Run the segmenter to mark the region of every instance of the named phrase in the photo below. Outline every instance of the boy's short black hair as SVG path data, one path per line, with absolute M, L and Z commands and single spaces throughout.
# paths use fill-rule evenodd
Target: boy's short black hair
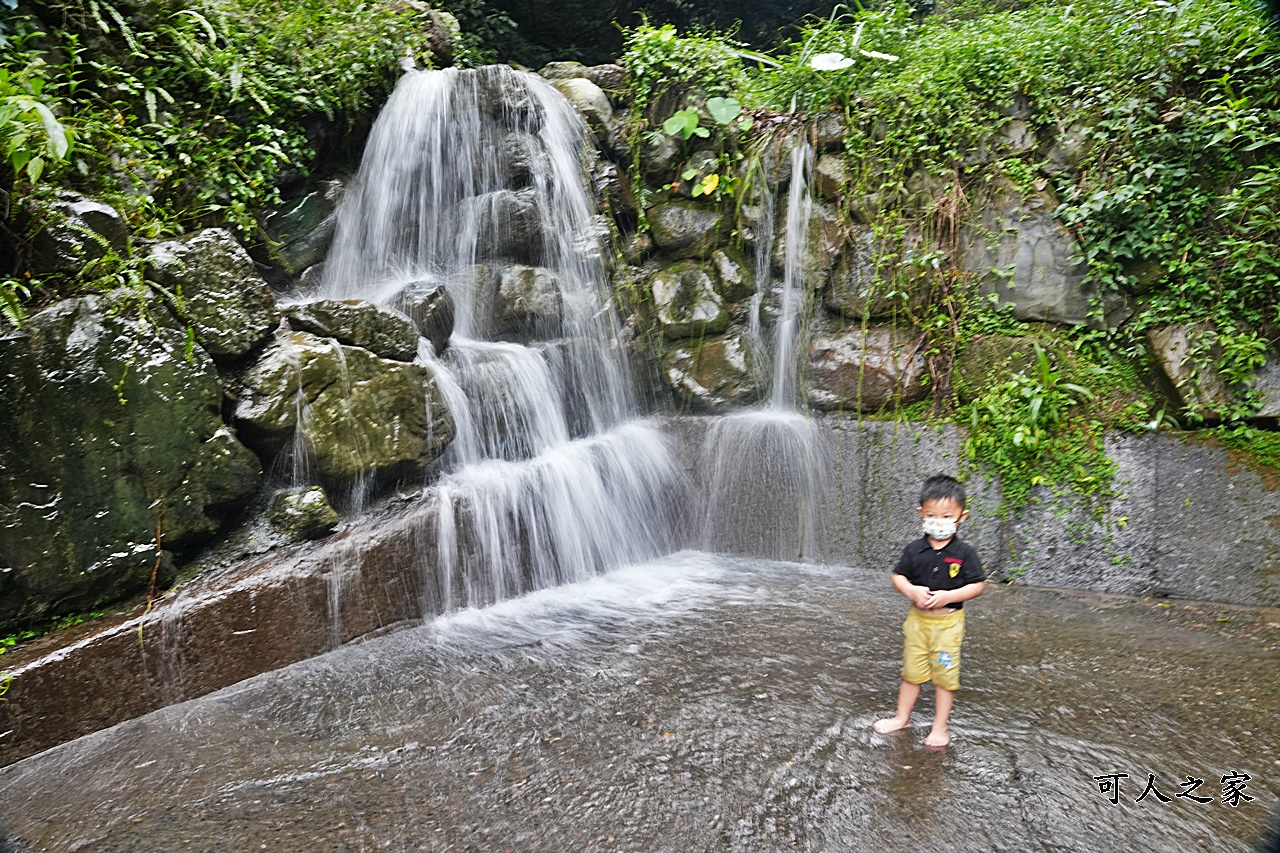
M 929 477 L 923 484 L 918 505 L 923 506 L 927 501 L 948 500 L 954 500 L 962 510 L 966 507 L 966 492 L 964 486 L 956 479 L 947 475 L 939 474 Z

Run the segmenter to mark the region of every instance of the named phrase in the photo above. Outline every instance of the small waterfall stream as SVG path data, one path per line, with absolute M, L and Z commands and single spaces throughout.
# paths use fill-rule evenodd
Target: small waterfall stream
M 708 431 L 703 454 L 710 473 L 703 538 L 705 548 L 781 560 L 822 559 L 823 504 L 830 487 L 830 453 L 815 422 L 805 414 L 800 364 L 806 348 L 804 337 L 807 302 L 803 262 L 808 242 L 812 203 L 809 185 L 813 156 L 808 142 L 795 142 L 790 153 L 790 176 L 785 213 L 783 280 L 777 294 L 779 308 L 770 336 L 766 336 L 759 321 L 760 308 L 773 286 L 771 255 L 775 202 L 765 187 L 757 238 L 756 269 L 757 289 L 751 304 L 750 334 L 759 360 L 769 366 L 764 406 L 717 419 Z
M 454 334 L 440 354 L 424 339 L 420 352 L 456 420 L 456 437 L 439 466 L 438 565 L 422 567 L 443 611 L 485 605 L 533 589 L 569 582 L 669 552 L 674 546 L 672 500 L 685 487 L 666 440 L 654 426 L 637 420 L 602 257 L 601 239 L 608 231 L 594 215 L 582 165 L 587 128 L 575 109 L 541 78 L 502 67 L 408 73 L 398 86 L 373 129 L 359 174 L 342 207 L 322 290 L 331 298 L 363 298 L 395 306 L 422 289 L 443 288 L 455 308 Z

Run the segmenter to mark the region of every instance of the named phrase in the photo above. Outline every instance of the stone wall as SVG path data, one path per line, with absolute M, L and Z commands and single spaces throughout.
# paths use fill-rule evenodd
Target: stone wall
M 1098 513 L 1077 495 L 1055 496 L 1041 489 L 1036 502 L 1015 519 L 1001 514 L 999 484 L 979 474 L 968 478 L 971 516 L 961 533 L 975 545 L 997 580 L 1131 595 L 1202 599 L 1242 605 L 1280 606 L 1280 491 L 1275 483 L 1235 461 L 1224 448 L 1169 432 L 1137 436 L 1112 433 L 1106 449 L 1119 468 L 1115 481 L 1121 495 Z M 817 421 L 828 438 L 833 472 L 832 492 L 823 500 L 826 563 L 892 569 L 904 543 L 920 534 L 915 510 L 921 480 L 934 473 L 955 473 L 961 466 L 962 435 L 952 427 L 828 417 Z M 710 419 L 683 416 L 670 421 L 685 467 L 699 490 L 707 490 L 703 443 Z M 760 507 L 768 504 L 768 493 L 739 497 Z

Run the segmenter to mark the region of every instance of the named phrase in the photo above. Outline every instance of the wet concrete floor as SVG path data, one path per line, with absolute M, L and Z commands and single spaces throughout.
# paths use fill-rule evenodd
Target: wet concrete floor
M 968 607 L 963 683 L 953 720 L 954 744 L 939 751 L 922 746 L 933 704 L 927 686 L 912 729 L 888 737 L 873 733 L 869 724 L 894 706 L 900 662 L 900 624 L 907 605 L 880 571 L 757 562 L 689 553 L 353 645 L 74 741 L 0 771 L 0 847 L 17 851 L 679 851 L 1249 851 L 1280 796 L 1280 655 L 1271 639 L 1187 621 L 1187 610 L 1025 588 L 994 588 Z M 1116 803 L 1095 777 L 1122 774 Z

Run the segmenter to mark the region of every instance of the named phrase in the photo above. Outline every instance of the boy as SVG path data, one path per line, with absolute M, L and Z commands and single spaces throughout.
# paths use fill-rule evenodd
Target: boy
M 876 721 L 872 728 L 883 735 L 906 727 L 924 681 L 934 681 L 936 714 L 925 745 L 942 748 L 950 742 L 948 723 L 959 681 L 960 651 L 964 633 L 963 602 L 981 595 L 985 588 L 983 566 L 975 550 L 955 536 L 959 524 L 968 518 L 964 487 L 952 477 L 937 474 L 924 482 L 918 509 L 922 522 L 923 536 L 907 545 L 892 576 L 894 587 L 912 602 L 904 626 L 904 663 L 896 716 Z

